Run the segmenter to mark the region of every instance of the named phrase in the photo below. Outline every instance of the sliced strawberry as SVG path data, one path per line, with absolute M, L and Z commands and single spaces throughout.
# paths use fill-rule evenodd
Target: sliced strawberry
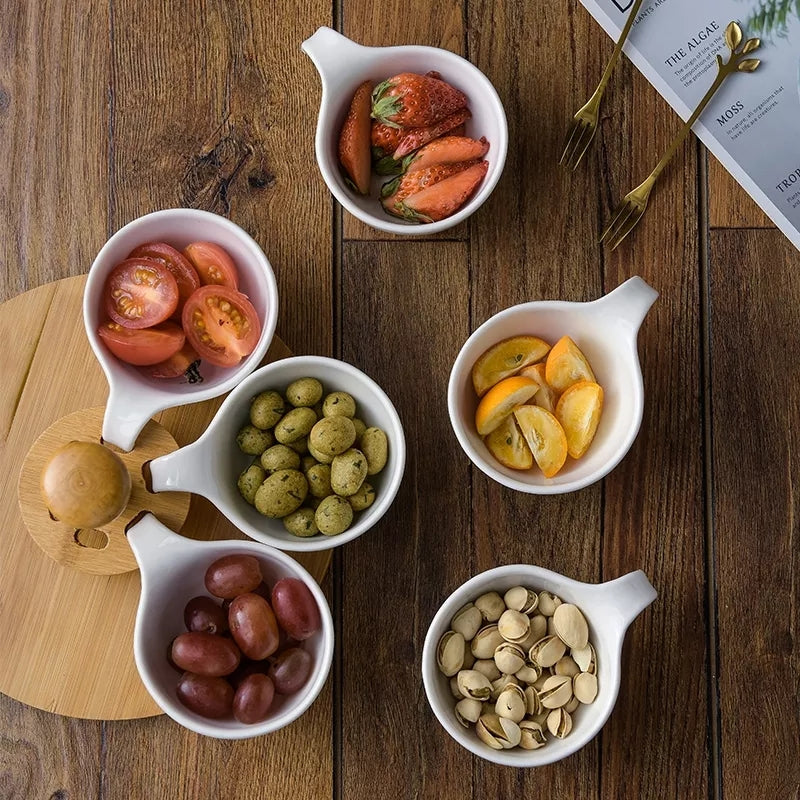
M 401 73 L 379 84 L 372 93 L 372 117 L 380 122 L 393 126 L 408 127 L 428 127 L 467 105 L 467 97 L 460 91 L 441 79 L 413 73 Z
M 463 123 L 453 128 L 449 133 L 449 135 L 458 136 L 466 136 L 466 125 Z
M 430 166 L 411 174 L 398 177 L 383 186 L 381 192 L 383 206 L 388 213 L 398 216 L 405 216 L 401 206 L 404 200 L 445 180 L 474 165 L 474 162 Z
M 417 128 L 406 130 L 402 139 L 392 155 L 395 160 L 399 160 L 408 154 L 450 131 L 472 117 L 468 108 L 462 108 L 431 126 L 423 128 Z
M 355 190 L 364 195 L 369 194 L 371 161 L 370 146 L 370 114 L 372 83 L 367 81 L 359 86 L 354 95 L 346 118 L 341 130 L 338 148 L 339 159 Z
M 405 198 L 396 204 L 396 208 L 408 219 L 418 222 L 429 222 L 441 220 L 455 213 L 471 196 L 483 179 L 488 169 L 488 161 L 482 161 Z M 405 178 L 412 178 L 419 173 L 413 173 Z
M 484 136 L 479 140 L 456 136 L 445 136 L 432 141 L 412 156 L 406 169 L 406 173 L 410 174 L 416 171 L 433 165 L 455 163 L 482 159 L 489 150 L 489 144 Z

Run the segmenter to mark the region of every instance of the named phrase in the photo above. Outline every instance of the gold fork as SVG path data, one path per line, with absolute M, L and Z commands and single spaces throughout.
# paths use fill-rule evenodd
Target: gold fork
M 573 119 L 573 123 L 565 139 L 565 146 L 559 162 L 574 171 L 587 151 L 595 135 L 598 125 L 600 105 L 605 90 L 615 66 L 619 58 L 630 30 L 642 4 L 642 0 L 635 0 L 627 20 L 597 88 L 586 104 L 577 111 Z
M 730 50 L 730 58 L 724 63 L 721 54 L 716 56 L 718 71 L 713 83 L 679 133 L 672 142 L 664 155 L 650 174 L 642 183 L 626 195 L 615 211 L 613 219 L 599 240 L 608 244 L 612 250 L 618 246 L 638 223 L 644 214 L 653 186 L 661 173 L 670 161 L 711 99 L 727 77 L 737 71 L 752 72 L 759 66 L 761 60 L 742 57 L 756 50 L 760 45 L 760 40 L 756 38 L 747 40 L 739 51 L 738 49 L 743 37 L 741 27 L 734 21 L 727 26 L 725 33 L 725 40 Z

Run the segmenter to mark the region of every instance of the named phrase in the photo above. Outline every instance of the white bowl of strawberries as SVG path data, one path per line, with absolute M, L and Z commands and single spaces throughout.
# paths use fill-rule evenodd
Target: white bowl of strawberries
M 507 148 L 507 124 L 503 106 L 491 82 L 474 65 L 450 51 L 424 46 L 362 47 L 329 28 L 322 27 L 301 46 L 317 67 L 322 81 L 322 97 L 316 135 L 316 156 L 322 175 L 334 196 L 351 214 L 374 228 L 397 234 L 426 235 L 455 226 L 483 205 L 502 174 Z

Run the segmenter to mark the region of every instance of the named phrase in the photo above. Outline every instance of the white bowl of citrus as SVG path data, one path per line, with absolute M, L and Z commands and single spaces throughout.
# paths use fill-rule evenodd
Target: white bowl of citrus
M 448 390 L 448 406 L 452 426 L 465 453 L 485 474 L 507 487 L 534 494 L 555 494 L 578 490 L 604 477 L 624 457 L 638 433 L 643 413 L 644 393 L 637 348 L 638 329 L 658 293 L 639 278 L 632 278 L 604 297 L 589 303 L 538 301 L 511 307 L 490 318 L 467 339 L 452 368 Z

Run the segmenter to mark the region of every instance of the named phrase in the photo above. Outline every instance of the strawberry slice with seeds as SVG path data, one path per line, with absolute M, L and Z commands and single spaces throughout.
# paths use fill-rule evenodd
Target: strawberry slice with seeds
M 456 175 L 474 164 L 468 162 L 433 166 L 417 171 L 411 175 L 400 176 L 385 184 L 381 191 L 381 201 L 386 211 L 396 216 L 405 216 L 401 206 L 404 200 L 443 181 Z
M 489 150 L 489 144 L 485 137 L 477 140 L 468 137 L 454 136 L 446 136 L 434 140 L 422 148 L 411 157 L 405 172 L 409 174 L 433 165 L 455 163 L 482 159 Z
M 396 204 L 396 208 L 406 219 L 417 222 L 431 222 L 444 219 L 457 211 L 472 195 L 482 181 L 488 169 L 488 161 L 482 161 L 407 197 Z M 411 178 L 420 173 L 413 173 L 405 178 Z
M 388 79 L 377 86 L 373 92 L 372 101 L 372 117 L 382 123 L 398 127 L 428 127 L 467 105 L 467 98 L 465 94 L 439 78 L 411 73 L 402 73 Z
M 466 108 L 462 108 L 431 126 L 423 128 L 415 128 L 406 131 L 398 146 L 392 154 L 394 159 L 398 160 L 439 137 L 444 135 L 471 118 L 471 112 Z
M 407 131 L 403 128 L 390 126 L 372 119 L 371 126 L 371 144 L 373 149 L 373 153 L 379 159 L 390 155 L 396 150 Z
M 370 182 L 371 154 L 370 148 L 371 128 L 370 116 L 372 85 L 371 81 L 365 81 L 357 89 L 354 95 L 340 134 L 338 146 L 339 159 L 353 188 L 360 194 L 365 195 L 369 194 Z

